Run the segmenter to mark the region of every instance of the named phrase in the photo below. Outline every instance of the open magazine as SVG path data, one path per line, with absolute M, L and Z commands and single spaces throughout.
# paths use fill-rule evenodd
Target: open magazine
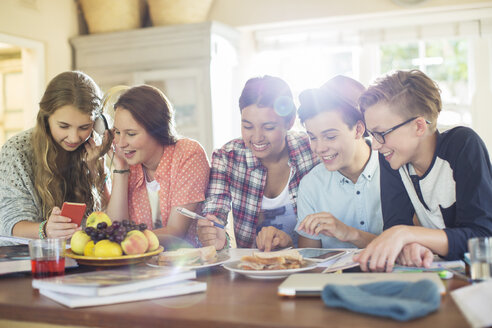
M 12 236 L 0 235 L 0 242 L 6 242 L 11 245 L 28 245 L 30 240 L 33 240 L 33 238 L 28 238 Z M 66 247 L 67 249 L 70 248 L 70 243 L 67 242 Z M 4 247 L 2 246 L 0 246 L 0 247 Z
M 27 238 L 11 236 L 0 235 L 0 241 L 4 241 L 8 242 L 12 244 L 17 244 L 28 245 L 28 244 L 31 239 L 32 238 Z
M 131 292 L 184 280 L 196 278 L 196 271 L 182 271 L 171 268 L 166 270 L 161 268 L 157 269 L 146 266 L 129 268 L 106 270 L 72 274 L 68 275 L 42 279 L 33 279 L 32 286 L 43 291 L 52 291 L 74 295 L 87 296 L 104 296 Z

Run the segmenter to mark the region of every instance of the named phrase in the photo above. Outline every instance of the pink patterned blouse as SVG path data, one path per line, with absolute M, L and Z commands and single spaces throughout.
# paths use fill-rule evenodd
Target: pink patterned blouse
M 176 144 L 172 145 L 166 146 L 163 155 L 157 168 L 154 177 L 160 186 L 159 195 L 159 203 L 162 220 L 162 226 L 165 227 L 172 207 L 204 201 L 205 197 L 205 193 L 207 188 L 210 168 L 206 153 L 200 144 L 196 141 L 189 139 L 180 139 Z M 137 223 L 146 223 L 148 227 L 154 228 L 153 224 L 150 204 L 145 181 L 142 164 L 130 166 L 130 172 L 128 196 L 129 202 L 129 218 Z

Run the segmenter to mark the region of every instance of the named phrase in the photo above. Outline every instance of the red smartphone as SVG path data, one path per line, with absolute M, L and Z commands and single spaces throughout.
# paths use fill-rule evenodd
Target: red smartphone
M 86 209 L 86 204 L 82 203 L 66 202 L 64 202 L 61 211 L 61 215 L 67 217 L 71 218 L 72 223 L 76 223 L 79 227 L 80 226 Z

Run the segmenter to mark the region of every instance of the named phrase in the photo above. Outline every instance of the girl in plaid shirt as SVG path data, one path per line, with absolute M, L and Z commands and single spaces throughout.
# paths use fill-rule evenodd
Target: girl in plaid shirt
M 296 110 L 290 88 L 282 79 L 269 76 L 259 78 L 253 78 L 247 81 L 239 100 L 239 105 L 241 112 L 241 128 L 242 138 L 231 141 L 213 153 L 210 177 L 205 203 L 202 213 L 213 221 L 225 223 L 232 205 L 234 228 L 237 246 L 243 248 L 257 247 L 267 252 L 276 247 L 285 247 L 293 244 L 297 247 L 297 235 L 294 230 L 297 216 L 296 199 L 299 182 L 319 161 L 311 151 L 308 137 L 303 133 L 289 131 L 295 122 Z M 199 220 L 197 224 L 198 237 L 202 245 L 215 245 L 218 250 L 227 246 L 225 230 L 217 228 L 208 220 Z

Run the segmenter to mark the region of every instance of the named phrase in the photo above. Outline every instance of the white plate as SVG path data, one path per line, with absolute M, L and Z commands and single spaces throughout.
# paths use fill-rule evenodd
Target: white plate
M 305 262 L 301 268 L 292 269 L 274 270 L 249 270 L 239 269 L 238 264 L 242 261 L 235 261 L 223 264 L 224 268 L 232 272 L 242 274 L 250 278 L 257 279 L 278 279 L 287 277 L 291 274 L 311 270 L 317 267 L 317 263 L 313 261 L 309 260 L 303 260 Z
M 195 265 L 189 266 L 182 266 L 183 269 L 201 269 L 215 266 L 223 264 L 230 260 L 230 256 L 224 253 L 217 253 L 217 259 L 215 262 Z M 147 265 L 153 267 L 170 267 L 165 265 L 160 265 L 158 262 L 158 257 L 153 257 L 146 262 Z

